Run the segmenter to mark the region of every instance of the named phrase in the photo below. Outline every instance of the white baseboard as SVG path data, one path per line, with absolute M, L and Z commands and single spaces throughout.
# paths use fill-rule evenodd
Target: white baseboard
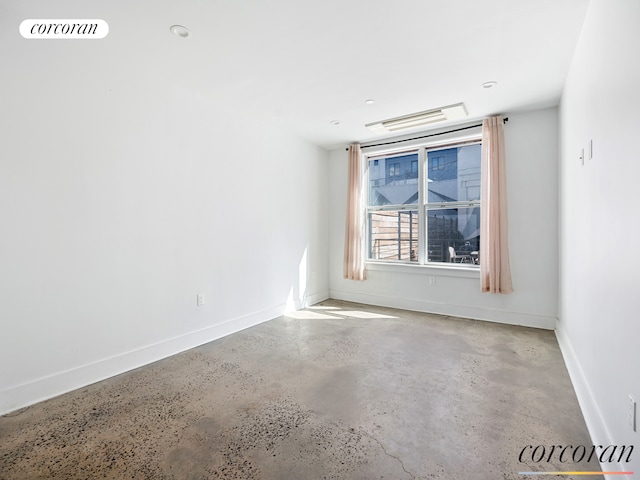
M 476 307 L 432 302 L 402 297 L 360 293 L 330 289 L 329 294 L 330 298 L 367 304 L 452 316 L 515 325 L 551 330 L 555 328 L 557 319 L 555 317 Z
M 328 289 L 325 291 L 315 294 L 306 296 L 305 299 L 305 303 L 303 308 L 309 306 L 314 305 L 330 298 Z
M 562 327 L 562 323 L 558 321 L 555 331 L 559 346 L 579 403 L 593 445 L 610 445 L 614 444 L 613 439 L 607 427 L 585 375 L 577 358 L 572 345 Z M 607 463 L 600 466 L 605 471 L 617 471 L 622 472 L 628 470 L 627 466 L 621 463 Z M 615 479 L 624 479 L 631 480 L 631 476 L 624 476 L 616 475 Z M 613 476 L 609 475 L 605 475 L 606 480 L 614 480 Z
M 275 318 L 282 315 L 286 309 L 284 304 L 228 320 L 222 323 L 172 338 L 134 350 L 61 372 L 0 391 L 0 415 L 8 413 L 71 391 L 179 353 Z M 325 293 L 309 296 L 307 301 L 312 302 L 317 298 L 324 299 Z
M 329 298 L 329 294 L 328 290 L 321 292 L 316 294 L 306 295 L 306 293 L 304 297 L 297 299 L 288 301 L 285 308 L 284 313 L 288 313 L 313 305 Z
M 568 371 L 590 434 L 594 442 L 598 442 L 604 444 L 610 443 L 610 436 L 603 421 L 594 399 L 593 395 L 580 365 L 577 360 L 574 350 L 559 321 L 556 330 L 556 335 L 564 361 Z

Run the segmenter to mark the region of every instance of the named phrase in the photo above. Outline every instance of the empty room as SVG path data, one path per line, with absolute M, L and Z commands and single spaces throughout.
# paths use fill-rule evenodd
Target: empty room
M 640 154 L 634 138 L 640 127 L 640 3 L 636 0 L 450 0 L 402 0 L 397 2 L 264 0 L 104 1 L 0 0 L 0 480 L 47 479 L 424 479 L 640 479 L 638 407 L 640 396 L 640 322 L 636 306 L 640 290 L 640 215 L 637 204 Z

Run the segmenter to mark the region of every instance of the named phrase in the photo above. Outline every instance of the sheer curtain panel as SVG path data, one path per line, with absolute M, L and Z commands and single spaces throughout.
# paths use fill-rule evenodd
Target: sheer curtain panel
M 348 160 L 348 187 L 345 238 L 344 269 L 344 278 L 361 281 L 366 279 L 365 261 L 364 230 L 365 223 L 364 219 L 363 196 L 363 180 L 364 168 L 360 144 L 354 144 L 349 147 Z
M 482 184 L 480 267 L 481 283 L 482 292 L 507 294 L 513 292 L 508 247 L 508 227 L 504 140 L 504 121 L 502 116 L 496 116 L 483 120 L 482 157 Z

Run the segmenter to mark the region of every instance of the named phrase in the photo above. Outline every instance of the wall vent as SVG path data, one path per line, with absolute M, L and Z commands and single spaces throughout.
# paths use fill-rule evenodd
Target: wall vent
M 454 105 L 394 118 L 365 125 L 366 127 L 375 132 L 381 133 L 396 132 L 402 130 L 440 122 L 463 119 L 467 117 L 468 113 L 463 103 L 459 103 Z

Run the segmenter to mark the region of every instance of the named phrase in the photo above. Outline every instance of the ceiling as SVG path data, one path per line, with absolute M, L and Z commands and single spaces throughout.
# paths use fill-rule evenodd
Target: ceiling
M 216 102 L 222 102 L 246 113 L 272 121 L 327 149 L 353 142 L 383 138 L 363 127 L 368 123 L 461 102 L 465 104 L 471 120 L 489 115 L 557 105 L 588 5 L 588 0 L 393 0 L 327 0 L 311 2 L 302 0 L 139 0 L 135 1 L 101 0 L 0 0 L 0 58 L 3 62 L 2 78 L 32 82 L 35 75 L 52 79 L 79 75 L 105 85 L 126 82 L 128 78 L 171 82 Z M 109 34 L 104 40 L 78 41 L 24 40 L 17 31 L 21 21 L 30 18 L 103 18 L 109 25 Z M 185 39 L 173 35 L 169 28 L 176 23 L 190 28 L 191 36 Z M 481 83 L 494 80 L 498 84 L 490 89 L 482 88 Z

